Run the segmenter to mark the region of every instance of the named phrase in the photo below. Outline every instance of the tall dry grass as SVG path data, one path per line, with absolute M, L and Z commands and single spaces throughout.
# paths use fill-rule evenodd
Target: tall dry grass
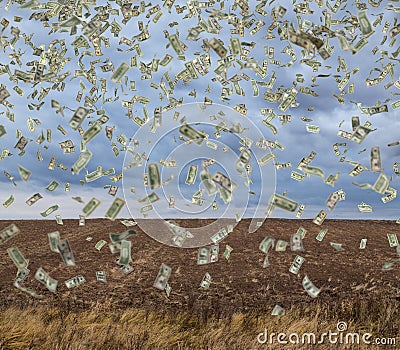
M 210 349 L 214 350 L 257 349 L 321 349 L 325 350 L 338 349 L 400 349 L 400 302 L 395 300 L 384 301 L 375 299 L 367 301 L 355 300 L 329 304 L 319 304 L 315 306 L 294 306 L 283 316 L 271 316 L 269 312 L 261 310 L 247 314 L 237 313 L 223 318 L 198 316 L 185 312 L 168 314 L 132 309 L 121 311 L 105 310 L 104 307 L 78 312 L 46 307 L 20 309 L 13 307 L 0 310 L 0 350 L 28 349 L 53 350 L 103 349 L 110 350 L 126 349 L 139 350 L 184 349 L 197 350 Z M 348 332 L 370 333 L 375 337 L 397 337 L 397 347 L 369 345 L 333 345 L 326 342 L 318 346 L 298 345 L 284 345 L 276 343 L 272 345 L 257 343 L 257 335 L 266 328 L 271 332 L 297 333 L 314 332 L 318 335 L 324 332 L 336 331 L 337 321 L 345 321 L 348 325 Z

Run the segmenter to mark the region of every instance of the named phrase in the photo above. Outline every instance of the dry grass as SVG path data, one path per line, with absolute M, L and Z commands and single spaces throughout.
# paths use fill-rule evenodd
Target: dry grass
M 0 310 L 0 350 L 29 349 L 63 350 L 94 349 L 116 350 L 121 349 L 153 350 L 164 349 L 210 349 L 217 350 L 230 349 L 306 349 L 310 348 L 327 349 L 391 349 L 387 346 L 363 345 L 357 346 L 333 345 L 326 342 L 315 347 L 295 345 L 279 345 L 275 340 L 275 345 L 257 344 L 257 335 L 266 328 L 271 332 L 299 333 L 314 332 L 318 335 L 329 330 L 335 332 L 337 321 L 345 321 L 348 325 L 348 332 L 371 333 L 374 337 L 396 337 L 399 345 L 400 313 L 399 302 L 395 300 L 386 301 L 376 300 L 355 300 L 328 305 L 321 304 L 310 307 L 293 306 L 285 316 L 278 317 L 260 313 L 236 314 L 222 318 L 201 316 L 187 313 L 163 314 L 144 310 L 130 309 L 123 311 L 113 311 L 102 306 L 89 311 L 71 312 L 59 308 L 31 307 L 22 309 L 12 308 Z

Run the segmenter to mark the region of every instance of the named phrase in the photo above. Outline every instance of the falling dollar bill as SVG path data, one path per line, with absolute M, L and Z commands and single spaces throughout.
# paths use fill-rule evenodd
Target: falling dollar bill
M 168 266 L 166 264 L 162 263 L 154 283 L 153 286 L 158 289 L 160 290 L 164 290 L 171 274 L 172 269 Z
M 60 184 L 56 181 L 54 180 L 45 188 L 50 191 L 54 191 L 59 185 Z
M 61 257 L 63 261 L 66 266 L 75 266 L 75 261 L 68 239 L 63 239 L 65 240 L 59 240 L 58 244 L 57 246 Z
M 117 68 L 113 74 L 110 79 L 111 81 L 117 84 L 121 83 L 121 81 L 123 77 L 127 72 L 130 68 L 131 67 L 127 64 L 128 63 L 122 62 L 118 68 Z
M 318 225 L 322 225 L 322 224 L 324 221 L 327 215 L 327 214 L 324 210 L 320 210 L 320 211 L 313 220 L 314 223 Z
M 68 289 L 79 286 L 80 285 L 86 282 L 85 278 L 81 275 L 78 275 L 66 281 L 65 280 L 65 284 Z
M 111 205 L 105 214 L 105 218 L 107 218 L 113 221 L 115 220 L 118 214 L 121 210 L 125 204 L 125 201 L 121 198 L 116 198 Z
M 288 211 L 293 212 L 295 211 L 298 205 L 298 203 L 284 196 L 275 193 L 272 198 L 272 202 L 271 203 L 272 205 Z
M 326 234 L 327 234 L 328 230 L 327 228 L 323 228 L 325 229 L 321 229 L 321 230 L 316 237 L 316 240 L 321 241 L 322 241 Z
M 106 275 L 104 271 L 96 271 L 96 280 L 102 282 L 106 283 Z
M 217 243 L 216 245 L 201 247 L 199 248 L 198 253 L 197 263 L 198 265 L 202 265 L 211 263 L 216 262 L 218 261 L 219 247 Z
M 50 277 L 46 271 L 41 267 L 39 267 L 34 276 L 36 280 L 37 280 L 44 285 L 45 285 L 48 290 L 54 293 L 56 292 L 58 281 Z
M 285 315 L 285 309 L 280 306 L 281 305 L 276 304 L 273 309 L 271 315 L 274 316 L 281 316 Z
M 152 163 L 148 165 L 148 175 L 149 173 L 150 186 L 151 190 L 157 189 L 161 187 L 161 180 L 160 175 L 159 168 L 157 163 Z
M 212 242 L 215 244 L 219 243 L 221 241 L 227 237 L 228 235 L 228 233 L 226 229 L 224 228 L 220 230 L 217 233 L 212 236 L 211 237 Z
M 184 136 L 196 143 L 196 144 L 201 145 L 205 137 L 205 135 L 201 133 L 189 125 L 185 124 L 179 128 L 179 132 Z
M 131 255 L 131 241 L 122 239 L 124 240 L 119 241 L 121 242 L 120 253 L 120 257 L 118 261 L 118 264 L 122 265 L 126 265 L 132 262 Z
M 229 260 L 231 252 L 233 251 L 233 248 L 228 245 L 226 245 L 225 250 L 223 254 L 224 258 L 227 260 Z
M 71 168 L 71 170 L 73 174 L 79 174 L 79 173 L 88 163 L 92 157 L 92 153 L 88 150 L 82 151 L 78 159 L 73 165 Z
M 208 289 L 210 286 L 212 280 L 211 275 L 207 272 L 206 272 L 200 284 L 200 287 L 206 289 Z
M 188 171 L 185 183 L 188 184 L 194 184 L 196 180 L 198 168 L 199 167 L 195 165 L 191 165 L 188 170 Z
M 29 260 L 26 260 L 18 248 L 19 247 L 12 247 L 7 249 L 7 252 L 11 259 L 12 259 L 18 270 L 19 271 L 26 269 L 29 263 Z
M 76 111 L 74 113 L 72 117 L 69 122 L 70 127 L 75 130 L 77 130 L 81 125 L 83 121 L 86 117 L 88 113 L 88 110 L 82 107 L 78 107 Z
M 266 254 L 268 254 L 269 249 L 274 247 L 275 240 L 273 238 L 266 236 L 260 244 L 259 247 L 260 250 Z
M 380 152 L 380 148 L 378 147 L 372 147 L 371 150 L 370 155 L 371 171 L 375 172 L 379 172 L 382 171 L 381 159 Z
M 101 202 L 97 199 L 93 197 L 94 198 L 91 198 L 87 204 L 83 207 L 82 211 L 85 217 L 87 217 L 91 214 L 92 214 L 95 209 L 99 206 Z
M 388 233 L 387 235 L 389 243 L 389 246 L 392 247 L 397 247 L 399 244 L 397 236 L 395 233 Z
M 297 255 L 294 260 L 292 264 L 289 269 L 289 273 L 290 272 L 296 275 L 298 274 L 301 267 L 305 260 L 303 257 Z
M 299 233 L 294 233 L 296 234 L 292 234 L 290 240 L 290 245 L 291 251 L 304 251 L 302 240 L 303 238 L 301 234 Z
M 56 203 L 56 205 L 50 206 L 49 208 L 39 214 L 43 217 L 46 217 L 53 213 L 55 211 L 59 209 L 59 207 Z
M 321 291 L 321 290 L 316 287 L 311 281 L 308 277 L 309 276 L 305 275 L 302 281 L 302 285 L 306 292 L 313 298 L 317 297 Z
M 385 174 L 381 173 L 376 181 L 372 187 L 372 189 L 378 193 L 383 194 L 384 194 L 387 189 L 389 185 L 389 180 L 386 176 Z
M 15 198 L 14 197 L 13 195 L 9 195 L 11 196 L 3 203 L 3 207 L 6 208 L 7 208 L 13 203 Z
M 365 238 L 363 239 L 361 239 L 359 247 L 359 249 L 365 249 L 367 244 L 367 239 Z
M 60 253 L 58 246 L 60 242 L 60 232 L 58 231 L 54 231 L 56 232 L 52 232 L 48 233 L 49 242 L 51 251 Z

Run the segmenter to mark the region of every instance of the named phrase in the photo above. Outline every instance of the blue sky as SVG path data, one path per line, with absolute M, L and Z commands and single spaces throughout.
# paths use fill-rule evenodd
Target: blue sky
M 258 200 L 266 207 L 267 196 L 275 190 L 278 194 L 286 191 L 289 198 L 306 205 L 303 218 L 312 218 L 322 209 L 326 209 L 326 201 L 331 192 L 342 189 L 346 192 L 346 200 L 339 202 L 327 218 L 378 219 L 397 219 L 400 215 L 398 198 L 384 205 L 378 192 L 357 188 L 352 182 L 373 184 L 379 174 L 367 170 L 355 178 L 348 175 L 354 166 L 336 157 L 331 146 L 337 142 L 347 142 L 346 160 L 357 162 L 369 168 L 371 147 L 380 146 L 383 172 L 392 179 L 389 187 L 398 188 L 399 178 L 393 171 L 393 164 L 400 161 L 400 146 L 388 147 L 388 143 L 399 140 L 399 109 L 392 109 L 389 105 L 398 99 L 399 89 L 394 86 L 384 89 L 385 84 L 399 79 L 398 60 L 380 54 L 379 49 L 393 53 L 399 45 L 397 41 L 390 48 L 391 36 L 381 45 L 384 23 L 389 22 L 389 30 L 393 27 L 396 13 L 389 8 L 390 2 L 382 2 L 378 9 L 367 3 L 369 20 L 372 24 L 380 13 L 383 17 L 381 23 L 374 27 L 375 33 L 368 38 L 368 44 L 357 54 L 341 50 L 337 37 L 328 40 L 335 52 L 325 61 L 317 54 L 315 58 L 323 64 L 316 73 L 302 61 L 301 48 L 286 40 L 281 41 L 276 29 L 272 32 L 277 38 L 265 40 L 266 28 L 272 23 L 271 12 L 278 2 L 264 5 L 267 17 L 254 13 L 255 22 L 242 38 L 229 32 L 233 27 L 223 20 L 217 20 L 222 27 L 219 34 L 201 32 L 198 42 L 186 40 L 188 29 L 197 25 L 198 17 L 183 19 L 188 10 L 178 15 L 174 6 L 170 13 L 160 5 L 163 14 L 157 23 L 152 22 L 153 15 L 146 19 L 147 7 L 144 14 L 132 18 L 124 27 L 121 16 L 110 15 L 110 24 L 114 19 L 123 27 L 118 37 L 113 36 L 109 28 L 102 35 L 109 40 L 110 48 L 102 46 L 103 56 L 84 56 L 81 61 L 87 71 L 90 67 L 90 61 L 100 59 L 96 66 L 98 94 L 101 94 L 101 79 L 106 79 L 107 91 L 104 97 L 114 97 L 114 88 L 119 99 L 102 105 L 101 96 L 94 109 L 103 110 L 110 119 L 106 125 L 114 127 L 113 141 L 107 140 L 104 129 L 87 147 L 94 155 L 85 170 L 92 173 L 100 164 L 104 170 L 114 167 L 117 174 L 122 172 L 125 152 L 121 151 L 117 158 L 112 150 L 112 141 L 121 150 L 117 137 L 123 134 L 128 138 L 138 137 L 149 155 L 145 142 L 151 136 L 148 130 L 152 120 L 137 134 L 139 127 L 126 116 L 127 109 L 122 107 L 121 100 L 130 100 L 135 95 L 151 98 L 147 106 L 151 119 L 156 106 L 166 107 L 168 101 L 162 90 L 151 87 L 150 83 L 166 82 L 164 75 L 167 71 L 172 78 L 185 67 L 184 63 L 205 53 L 201 47 L 203 39 L 220 38 L 228 49 L 230 36 L 237 37 L 242 42 L 257 43 L 247 56 L 257 59 L 259 66 L 267 59 L 264 46 L 274 47 L 275 58 L 283 65 L 290 61 L 290 57 L 281 52 L 289 43 L 293 48 L 298 59 L 289 68 L 269 63 L 266 77 L 262 79 L 249 69 L 242 69 L 237 62 L 228 69 L 227 78 L 244 73 L 257 82 L 268 82 L 274 70 L 277 79 L 272 91 L 278 87 L 291 88 L 298 74 L 302 74 L 305 82 L 296 85 L 309 87 L 317 93 L 318 97 L 297 93 L 298 106 L 283 112 L 278 109 L 279 103 L 269 103 L 262 98 L 267 87 L 259 85 L 259 96 L 253 97 L 251 82 L 243 79 L 239 82 L 246 96 L 236 96 L 233 84 L 226 85 L 234 91 L 229 101 L 220 101 L 221 84 L 212 81 L 219 58 L 214 51 L 210 51 L 211 66 L 208 74 L 185 84 L 178 81 L 171 96 L 177 99 L 184 98 L 184 105 L 195 102 L 203 103 L 205 97 L 212 99 L 216 110 L 231 110 L 229 116 L 249 128 L 249 134 L 255 135 L 262 134 L 265 139 L 277 141 L 286 148 L 282 151 L 275 149 L 276 161 L 282 163 L 291 162 L 293 167 L 274 171 L 271 163 L 259 170 L 253 157 L 253 182 L 251 190 L 258 194 L 245 202 L 250 216 Z M 48 29 L 40 21 L 28 20 L 33 11 L 19 8 L 13 3 L 7 12 L 2 3 L 1 17 L 11 22 L 1 35 L 11 40 L 10 26 L 19 26 L 21 33 L 34 34 L 31 39 L 35 46 L 45 45 L 45 50 L 54 39 L 64 40 L 68 49 L 65 57 L 72 58 L 57 75 L 70 71 L 64 91 L 50 90 L 40 111 L 27 109 L 28 103 L 39 103 L 37 99 L 26 98 L 36 89 L 51 88 L 53 83 L 43 82 L 35 86 L 29 83 L 10 81 L 7 73 L 0 75 L 0 81 L 12 95 L 7 100 L 13 104 L 14 123 L 6 118 L 6 106 L 0 106 L 0 123 L 8 133 L 0 138 L 0 150 L 9 149 L 13 155 L 0 161 L 0 200 L 2 204 L 12 193 L 16 199 L 9 208 L 0 207 L 0 218 L 41 218 L 39 213 L 55 203 L 61 208 L 49 217 L 59 214 L 64 218 L 79 218 L 83 205 L 71 198 L 80 196 L 85 203 L 94 196 L 103 202 L 92 217 L 102 217 L 114 199 L 103 186 L 114 185 L 107 176 L 81 186 L 79 180 L 84 180 L 85 169 L 78 175 L 71 174 L 70 168 L 79 156 L 80 134 L 69 127 L 68 122 L 76 108 L 82 105 L 92 86 L 84 77 L 73 78 L 75 70 L 80 69 L 78 59 L 71 45 L 74 38 L 68 31 L 48 34 L 57 18 L 50 19 Z M 139 68 L 130 68 L 127 74 L 128 84 L 115 84 L 110 79 L 112 72 L 103 73 L 99 66 L 111 61 L 115 69 L 123 62 L 130 63 L 131 57 L 137 56 L 138 63 L 150 64 L 153 58 L 162 59 L 167 54 L 173 55 L 173 61 L 152 74 L 152 79 L 142 80 Z M 159 214 L 165 217 L 180 216 L 179 212 L 170 212 L 167 199 L 169 195 L 189 199 L 199 187 L 199 178 L 193 187 L 184 184 L 188 164 L 179 154 L 176 189 L 166 186 L 167 197 L 159 202 Z M 321 178 L 311 176 L 300 183 L 289 176 L 302 157 L 306 157 L 312 150 L 317 154 L 312 164 L 324 170 L 326 176 L 340 172 L 340 176 L 334 187 L 326 185 Z M 21 37 L 14 47 L 15 51 L 21 53 L 22 68 L 8 56 L 14 52 L 9 46 L 0 51 L 0 62 L 10 68 L 28 71 L 27 62 L 39 59 Z M 374 129 L 361 145 L 338 137 L 339 124 L 344 121 L 340 129 L 352 132 L 351 116 L 359 116 L 362 124 L 369 119 Z M 241 183 L 235 197 L 240 201 L 232 201 L 227 212 L 223 202 L 217 199 L 219 211 L 193 214 L 199 208 L 184 206 L 194 217 L 231 215 L 244 210 L 242 200 L 247 191 Z M 354 83 L 356 92 L 344 96 L 345 104 L 341 104 L 331 95 L 340 93 L 335 78 L 341 80 L 347 72 L 338 69 L 338 57 L 345 59 L 349 73 L 358 66 L 359 72 L 351 76 L 349 83 Z M 139 44 L 144 55 L 140 58 L 135 51 L 125 52 L 129 47 L 119 43 L 121 37 L 131 38 L 139 34 L 138 21 L 147 24 L 151 38 Z M 275 135 L 262 124 L 261 108 L 273 108 L 276 114 L 291 114 L 292 121 L 283 126 L 276 116 L 272 122 L 279 132 Z M 184 60 L 179 60 L 162 31 L 166 29 L 171 35 L 179 31 L 180 39 L 188 46 Z M 220 155 L 218 160 L 227 167 L 232 167 L 230 174 L 237 177 L 234 166 L 238 152 L 237 140 L 223 139 L 232 149 L 226 154 Z M 389 62 L 394 63 L 394 76 L 388 75 L 380 85 L 366 87 L 365 79 L 378 77 L 380 69 Z M 373 106 L 379 101 L 388 104 L 389 112 L 369 116 L 361 113 L 360 109 L 351 101 L 360 102 L 363 107 Z M 301 19 L 323 26 L 323 11 L 313 1 L 310 6 L 314 14 L 301 15 Z M 361 11 L 352 4 L 342 5 L 332 19 L 342 20 Z M 279 1 L 288 10 L 280 22 L 286 20 L 298 29 L 298 20 L 291 1 Z M 19 151 L 13 148 L 17 141 L 16 135 L 18 128 L 30 141 L 23 156 L 18 156 Z M 171 153 L 183 144 L 167 138 L 161 149 L 152 151 L 155 159 L 169 148 Z M 64 155 L 58 143 L 68 139 L 73 140 L 77 149 L 75 153 Z M 47 129 L 52 129 L 52 142 L 39 145 L 35 141 L 42 131 Z M 18 163 L 33 172 L 28 182 L 23 182 L 18 175 Z M 309 124 L 320 126 L 320 134 L 308 133 L 302 117 L 313 119 Z M 174 124 L 168 118 L 168 114 L 164 111 L 161 140 Z M 65 107 L 65 117 L 55 113 L 50 102 L 53 98 Z M 52 156 L 69 169 L 65 171 L 57 167 L 52 172 L 47 166 Z M 25 204 L 26 199 L 38 191 L 44 198 L 31 207 Z M 41 122 L 33 134 L 27 128 L 27 118 L 38 118 Z M 127 204 L 132 214 L 142 206 L 135 198 L 127 197 Z M 245 103 L 248 110 L 246 117 L 230 109 L 241 103 Z M 373 207 L 373 213 L 360 213 L 357 207 L 363 201 Z M 132 115 L 143 117 L 143 104 L 134 103 Z M 255 36 L 249 33 L 260 19 L 266 24 Z M 276 209 L 272 216 L 294 218 L 295 214 Z M 61 184 L 53 193 L 44 189 L 53 179 Z M 74 100 L 80 88 L 80 80 L 86 87 L 81 102 Z M 199 118 L 198 122 L 209 122 L 200 114 L 185 112 L 188 118 Z M 119 181 L 117 197 L 124 198 L 123 189 L 130 181 L 124 181 L 124 185 Z M 225 13 L 236 13 L 241 19 L 240 10 L 229 9 L 230 2 L 225 2 Z M 15 177 L 16 187 L 2 174 L 4 170 Z M 87 131 L 89 121 L 100 118 L 94 113 L 81 126 Z M 361 37 L 360 28 L 355 28 L 353 47 Z M 24 96 L 19 96 L 12 88 L 17 85 L 24 91 Z M 97 13 L 91 5 L 91 15 L 82 19 L 88 22 Z M 136 81 L 136 91 L 129 90 L 129 80 Z M 68 132 L 64 137 L 57 129 L 59 124 Z M 123 208 L 120 217 L 129 217 L 128 209 Z M 36 154 L 40 149 L 44 161 L 38 162 Z M 70 183 L 71 192 L 64 192 L 65 182 Z M 207 20 L 209 14 L 202 8 L 201 17 Z M 344 28 L 343 24 L 332 25 L 332 30 Z M 258 2 L 249 1 L 252 12 Z M 115 2 L 109 1 L 113 9 L 120 8 Z M 21 23 L 14 22 L 14 16 L 22 17 Z M 77 26 L 77 35 L 82 35 L 82 26 Z M 93 51 L 93 47 L 79 49 L 80 54 L 86 50 Z M 196 97 L 187 95 L 196 88 Z M 187 3 L 176 1 L 174 5 L 183 6 Z M 171 28 L 168 24 L 175 21 L 179 24 Z M 265 178 L 269 180 L 270 187 L 266 190 Z M 214 8 L 219 9 L 221 4 L 216 1 Z M 329 77 L 316 77 L 320 74 L 329 74 Z M 375 54 L 371 52 L 376 45 L 378 50 Z M 97 6 L 108 4 L 97 1 Z M 207 198 L 209 205 L 214 198 Z

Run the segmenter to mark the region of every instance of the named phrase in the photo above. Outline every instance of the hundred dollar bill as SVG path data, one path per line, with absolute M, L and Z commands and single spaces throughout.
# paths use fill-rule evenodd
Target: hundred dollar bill
M 387 235 L 390 247 L 397 247 L 399 244 L 397 236 L 395 233 L 388 233 Z
M 41 267 L 39 267 L 35 274 L 35 279 L 39 281 L 41 283 L 46 286 L 48 290 L 54 293 L 56 292 L 58 281 L 50 277 L 45 270 Z
M 194 184 L 196 180 L 198 168 L 199 167 L 195 165 L 191 165 L 188 170 L 188 171 L 185 183 L 188 184 Z
M 66 266 L 75 266 L 75 262 L 74 258 L 68 239 L 63 239 L 65 240 L 59 240 L 59 242 L 57 246 L 61 257 Z
M 43 217 L 46 217 L 55 211 L 59 209 L 59 207 L 56 203 L 56 205 L 50 206 L 49 208 L 39 214 Z
M 66 287 L 69 289 L 80 285 L 86 282 L 85 278 L 82 275 L 78 275 L 66 281 L 65 282 Z
M 20 165 L 18 165 L 18 168 L 19 174 L 22 180 L 26 182 L 26 180 L 27 182 L 29 178 L 31 174 L 31 172 L 27 169 L 25 168 Z
M 55 232 L 48 233 L 49 242 L 51 251 L 60 253 L 58 246 L 60 242 L 60 233 L 59 231 L 55 231 Z
M 223 45 L 220 40 L 216 38 L 213 38 L 208 41 L 208 45 L 222 58 L 223 58 L 226 56 L 227 52 L 227 50 Z
M 11 259 L 12 259 L 18 270 L 19 271 L 26 269 L 29 263 L 29 260 L 26 260 L 22 254 L 19 250 L 18 247 L 12 247 L 7 249 L 7 252 Z
M 118 68 L 117 68 L 113 74 L 110 79 L 111 81 L 117 84 L 120 84 L 123 76 L 125 75 L 130 68 L 130 67 L 127 63 L 123 62 L 122 62 Z
M 274 247 L 275 240 L 273 238 L 266 236 L 268 237 L 265 237 L 261 243 L 260 242 L 259 248 L 263 253 L 268 254 L 269 249 Z
M 87 204 L 83 207 L 82 211 L 85 217 L 87 217 L 91 214 L 92 214 L 95 209 L 101 204 L 100 200 L 97 199 L 93 197 L 94 198 L 91 198 Z
M 284 196 L 275 193 L 272 198 L 272 202 L 271 203 L 272 205 L 288 211 L 293 212 L 295 211 L 298 205 L 298 203 Z
M 219 246 L 218 244 L 210 246 L 200 247 L 198 251 L 198 256 L 197 263 L 198 265 L 202 265 L 211 263 L 219 261 L 218 260 Z
M 296 275 L 298 274 L 301 267 L 305 260 L 303 257 L 297 255 L 294 260 L 292 264 L 289 269 L 289 273 L 290 272 Z
M 189 125 L 185 124 L 179 128 L 179 132 L 184 136 L 196 143 L 196 144 L 201 145 L 205 137 L 205 135 L 201 133 Z
M 172 269 L 168 266 L 166 264 L 162 263 L 154 283 L 153 286 L 158 289 L 160 290 L 164 290 L 171 274 Z
M 371 167 L 371 171 L 375 172 L 379 172 L 382 171 L 381 159 L 380 152 L 380 148 L 378 147 L 373 147 L 371 148 L 370 157 Z
M 389 180 L 386 176 L 385 174 L 381 173 L 376 181 L 372 187 L 373 190 L 378 193 L 383 194 L 384 194 L 387 189 L 389 185 Z
M 125 201 L 121 198 L 116 198 L 111 205 L 105 214 L 105 218 L 107 218 L 113 221 L 117 218 L 116 217 L 121 210 L 125 204 Z
M 211 275 L 207 272 L 206 272 L 200 284 L 200 287 L 206 289 L 208 289 L 210 285 L 212 280 Z
M 150 184 L 150 189 L 152 190 L 157 189 L 161 187 L 161 179 L 159 170 L 158 165 L 157 163 L 152 163 L 148 165 L 148 169 Z
M 291 251 L 304 251 L 302 240 L 303 238 L 301 234 L 299 233 L 294 233 L 296 234 L 292 234 L 290 240 L 290 245 Z
M 83 121 L 86 117 L 88 113 L 88 110 L 82 107 L 78 107 L 76 111 L 74 113 L 72 117 L 69 122 L 70 127 L 75 130 L 81 125 Z
M 321 291 L 321 290 L 316 287 L 311 281 L 308 277 L 309 276 L 305 275 L 302 281 L 302 285 L 306 292 L 313 298 L 317 297 Z
M 73 165 L 71 168 L 72 174 L 79 174 L 79 173 L 88 163 L 92 157 L 92 153 L 88 150 L 82 151 L 78 159 Z
M 324 210 L 320 210 L 320 211 L 317 215 L 313 220 L 314 223 L 318 225 L 322 225 L 322 224 L 324 221 L 327 215 L 327 214 Z
M 122 265 L 126 265 L 132 262 L 131 255 L 131 241 L 127 240 L 121 240 L 120 255 L 120 257 L 118 261 L 118 264 Z

